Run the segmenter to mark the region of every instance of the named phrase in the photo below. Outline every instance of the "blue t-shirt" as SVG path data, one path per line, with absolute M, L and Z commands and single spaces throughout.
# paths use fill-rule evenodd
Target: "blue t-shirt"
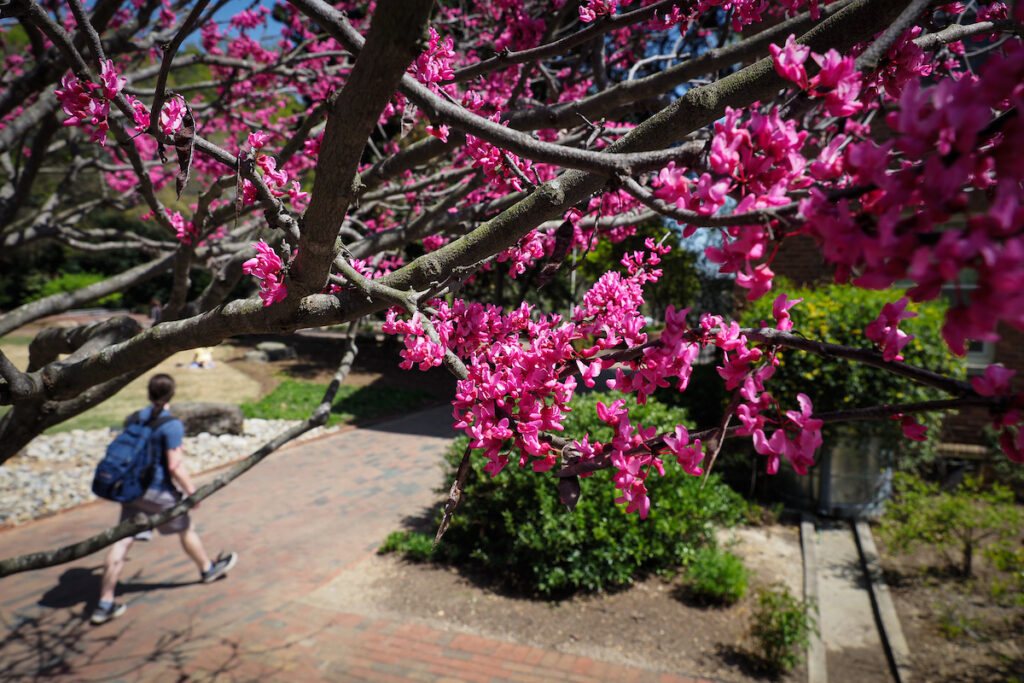
M 171 491 L 176 490 L 167 467 L 166 451 L 181 446 L 183 442 L 184 432 L 184 425 L 178 418 L 164 423 L 155 430 L 152 437 L 156 444 L 159 454 L 157 461 L 154 466 L 154 475 L 149 487 L 151 489 Z M 144 423 L 152 417 L 153 405 L 139 411 L 139 417 Z M 170 412 L 164 409 L 159 416 L 170 416 Z

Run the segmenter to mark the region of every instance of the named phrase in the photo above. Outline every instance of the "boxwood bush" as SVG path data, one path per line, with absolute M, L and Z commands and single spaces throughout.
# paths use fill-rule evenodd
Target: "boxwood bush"
M 557 599 L 581 591 L 599 591 L 622 586 L 650 572 L 673 570 L 689 563 L 697 550 L 712 541 L 716 525 L 732 525 L 746 518 L 746 503 L 713 475 L 702 490 L 702 479 L 685 474 L 674 462 L 666 461 L 666 477 L 653 474 L 647 479 L 652 503 L 648 519 L 643 520 L 613 502 L 618 495 L 607 470 L 581 481 L 582 497 L 571 514 L 560 501 L 553 475 L 510 464 L 493 479 L 483 471 L 486 459 L 474 455 L 463 499 L 443 540 L 433 553 L 433 559 L 447 563 L 475 565 L 517 592 Z M 595 407 L 598 399 L 608 403 L 622 394 L 587 394 L 572 401 L 573 412 L 566 421 L 566 435 L 580 436 L 585 429 L 597 440 L 610 440 L 611 430 L 596 418 Z M 647 404 L 630 410 L 633 422 L 667 431 L 686 419 L 686 413 L 649 399 Z M 455 440 L 447 456 L 446 481 L 451 482 L 466 444 L 465 437 Z M 389 549 L 400 550 L 417 542 L 409 536 L 392 539 Z

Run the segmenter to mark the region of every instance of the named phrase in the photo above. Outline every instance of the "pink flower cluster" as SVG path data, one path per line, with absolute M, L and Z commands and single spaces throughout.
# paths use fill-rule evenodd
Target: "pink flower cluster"
M 609 16 L 615 13 L 620 3 L 620 0 L 586 0 L 579 6 L 579 15 L 581 20 L 587 23 L 592 22 L 600 16 Z M 624 4 L 628 4 L 630 0 L 626 0 Z
M 897 109 L 886 118 L 895 139 L 880 146 L 869 140 L 849 144 L 841 155 L 836 153 L 831 163 L 837 186 L 868 185 L 874 188 L 858 201 L 847 199 L 832 200 L 826 192 L 813 187 L 800 209 L 805 221 L 802 231 L 815 237 L 821 244 L 826 259 L 837 265 L 837 281 L 845 281 L 856 271 L 855 285 L 882 289 L 906 278 L 916 283 L 907 293 L 916 302 L 940 297 L 944 286 L 956 286 L 959 296 L 947 313 L 942 335 L 954 353 L 964 354 L 967 339 L 995 340 L 997 323 L 1005 322 L 1024 330 L 1024 241 L 1019 234 L 1024 217 L 1024 124 L 1018 116 L 1004 117 L 997 132 L 989 128 L 994 115 L 1024 106 L 1024 47 L 1016 45 L 990 57 L 979 69 L 979 77 L 947 78 L 928 88 L 911 80 L 901 92 Z M 978 205 L 970 202 L 973 193 L 986 193 L 990 199 Z M 971 287 L 960 286 L 961 274 L 969 272 L 975 281 Z
M 627 513 L 638 512 L 642 520 L 649 514 L 650 502 L 646 485 L 646 480 L 652 468 L 664 477 L 664 469 L 662 461 L 648 449 L 646 442 L 656 437 L 656 430 L 638 425 L 634 428 L 630 421 L 624 400 L 618 398 L 608 407 L 602 402 L 597 403 L 597 412 L 599 419 L 614 429 L 614 435 L 610 443 L 611 453 L 611 461 L 616 470 L 613 479 L 614 486 L 622 492 L 615 502 L 619 504 L 625 504 Z
M 510 166 L 515 166 L 519 171 L 524 173 L 531 168 L 532 162 L 527 159 L 522 159 L 510 152 L 504 152 L 499 148 L 490 143 L 467 133 L 464 151 L 473 161 L 472 167 L 483 169 L 485 177 L 496 183 L 498 190 L 509 185 L 519 191 L 523 191 L 523 185 L 519 175 L 514 172 Z M 489 119 L 495 122 L 499 121 L 499 115 L 496 111 Z
M 825 97 L 825 108 L 832 116 L 848 116 L 860 110 L 863 106 L 859 99 L 862 87 L 861 75 L 855 70 L 855 61 L 851 56 L 843 57 L 833 48 L 823 55 L 811 52 L 810 48 L 796 43 L 792 33 L 782 47 L 773 44 L 769 46 L 774 62 L 776 72 L 781 76 L 795 83 L 813 97 Z M 820 67 L 819 73 L 809 80 L 804 64 L 810 55 Z
M 1002 449 L 1009 459 L 1018 463 L 1024 463 L 1024 392 L 1012 393 L 1010 382 L 1016 371 L 997 365 L 989 365 L 982 376 L 972 378 L 971 385 L 980 396 L 1006 396 L 1006 406 L 1004 412 L 996 415 L 993 422 L 994 427 L 1000 431 L 999 441 Z
M 254 275 L 260 282 L 259 296 L 266 307 L 284 299 L 287 295 L 287 291 L 282 274 L 283 264 L 281 259 L 272 248 L 262 240 L 250 246 L 257 250 L 257 256 L 244 262 L 243 267 L 243 273 Z
M 810 399 L 800 392 L 797 396 L 800 411 L 789 410 L 785 411 L 785 420 L 776 428 L 770 437 L 766 437 L 762 427 L 751 428 L 745 422 L 744 427 L 751 430 L 753 444 L 757 452 L 768 457 L 767 471 L 772 474 L 778 471 L 780 456 L 785 456 L 798 474 L 806 474 L 809 467 L 814 465 L 813 453 L 822 443 L 820 429 L 823 424 L 821 420 L 812 418 L 812 407 Z M 752 425 L 764 416 L 760 412 L 753 417 L 749 416 Z
M 802 153 L 807 132 L 798 131 L 794 122 L 783 120 L 776 108 L 765 114 L 754 110 L 745 121 L 741 111 L 727 107 L 725 117 L 716 124 L 709 160 L 712 171 L 724 177 L 716 180 L 709 173 L 702 173 L 695 183 L 687 177 L 686 169 L 676 169 L 672 163 L 660 172 L 655 182 L 655 196 L 703 215 L 715 214 L 724 205 L 729 194 L 737 194 L 741 197 L 733 211 L 739 213 L 787 205 L 790 191 L 806 188 L 813 181 L 806 173 L 806 160 Z M 771 232 L 761 224 L 726 227 L 721 247 L 708 247 L 704 254 L 712 261 L 719 264 L 721 272 L 737 274 L 737 284 L 749 290 L 748 299 L 757 299 L 771 288 L 774 274 L 767 262 L 757 263 L 772 256 L 767 250 Z M 694 233 L 694 228 L 689 225 L 684 231 L 684 236 Z
M 727 195 L 732 184 L 726 179 L 715 181 L 710 174 L 703 173 L 695 180 L 689 177 L 687 168 L 677 168 L 674 162 L 669 162 L 668 166 L 660 171 L 654 183 L 657 188 L 655 196 L 679 208 L 691 211 L 706 216 L 715 214 L 725 203 Z
M 191 221 L 186 221 L 182 216 L 180 212 L 172 212 L 169 208 L 165 208 L 165 211 L 170 220 L 172 226 L 175 230 L 177 239 L 184 244 L 191 245 L 198 236 L 198 231 Z
M 161 109 L 159 120 L 159 124 L 162 132 L 166 135 L 171 136 L 182 127 L 186 110 L 186 106 L 184 100 L 179 96 L 174 96 L 169 99 Z
M 561 429 L 562 414 L 577 385 L 573 373 L 577 359 L 590 357 L 625 340 L 630 344 L 646 341 L 638 308 L 642 301 L 642 283 L 656 279 L 661 273 L 650 269 L 658 260 L 657 254 L 635 254 L 624 259 L 630 272 L 628 278 L 609 273 L 587 294 L 569 322 L 554 314 L 535 321 L 531 319 L 531 308 L 525 304 L 507 314 L 494 306 L 462 302 L 433 302 L 437 312 L 431 318 L 441 344 L 431 341 L 424 333 L 418 314 L 406 321 L 398 318 L 398 311 L 391 310 L 383 329 L 389 333 L 406 335 L 402 366 L 408 369 L 417 364 L 422 370 L 440 364 L 447 348 L 465 360 L 470 379 L 459 382 L 454 408 L 457 428 L 464 430 L 490 461 L 486 471 L 496 475 L 509 460 L 502 450 L 510 438 L 522 454 L 520 466 L 531 456 L 539 459 L 533 462 L 534 470 L 547 470 L 556 462 L 557 452 L 539 437 L 544 432 Z M 591 337 L 592 345 L 577 354 L 572 342 Z M 610 310 L 598 320 L 594 315 L 607 306 Z
M 873 342 L 882 350 L 884 360 L 888 362 L 895 360 L 902 361 L 903 357 L 900 353 L 901 349 L 915 337 L 906 333 L 898 328 L 899 321 L 916 317 L 917 313 L 906 310 L 908 303 L 907 297 L 902 297 L 898 302 L 885 304 L 877 319 L 869 324 L 864 331 L 866 337 Z
M 799 411 L 786 411 L 781 423 L 768 418 L 776 404 L 762 385 L 774 371 L 775 358 L 749 346 L 738 325 L 710 315 L 703 316 L 696 331 L 687 329 L 687 310 L 668 309 L 665 328 L 656 344 L 648 344 L 641 310 L 644 284 L 660 278 L 659 257 L 669 249 L 647 241 L 647 252 L 628 253 L 622 260 L 627 273 L 608 272 L 590 289 L 567 322 L 555 314 L 533 321 L 531 308 L 525 303 L 507 314 L 491 305 L 435 301 L 431 319 L 438 338 L 435 342 L 425 333 L 420 312 L 403 321 L 398 310 L 389 311 L 383 330 L 388 333 L 404 335 L 403 368 L 440 366 L 447 349 L 464 359 L 469 377 L 459 382 L 454 407 L 455 427 L 464 431 L 489 461 L 486 470 L 494 476 L 509 462 L 509 449 L 518 450 L 520 467 L 529 461 L 537 472 L 552 468 L 560 454 L 542 438 L 542 433 L 562 430 L 562 418 L 579 380 L 592 388 L 598 373 L 616 365 L 614 358 L 598 355 L 616 348 L 644 348 L 639 357 L 619 366 L 607 387 L 637 394 L 639 404 L 655 389 L 675 381 L 679 390 L 685 390 L 701 346 L 711 344 L 725 350 L 725 364 L 719 369 L 729 388 L 739 388 L 743 399 L 736 413 L 769 461 L 769 471 L 776 472 L 780 457 L 787 457 L 801 473 L 813 462 L 813 451 L 821 442 L 819 421 L 812 418 L 810 401 L 802 396 Z M 598 405 L 598 417 L 615 430 L 610 443 L 592 442 L 588 433 L 573 441 L 573 447 L 585 460 L 606 452 L 616 471 L 613 480 L 627 511 L 646 516 L 651 506 L 645 482 L 651 471 L 664 472 L 662 461 L 648 444 L 655 438 L 655 430 L 632 424 L 623 400 Z M 691 442 L 685 426 L 664 437 L 664 445 L 688 474 L 702 474 L 703 446 L 699 440 Z M 787 310 L 796 303 L 782 297 L 775 303 L 779 329 L 792 327 Z M 775 424 L 775 432 L 768 438 L 763 429 Z
M 293 208 L 298 211 L 303 211 L 307 204 L 309 193 L 303 192 L 297 180 L 293 179 L 292 173 L 284 168 L 278 169 L 276 159 L 266 154 L 258 153 L 255 159 L 255 163 L 260 172 L 264 182 L 275 197 L 281 197 L 288 196 Z M 249 134 L 246 143 L 246 147 L 254 152 L 259 152 L 269 140 L 269 135 L 262 131 L 257 131 Z M 248 180 L 243 180 L 242 184 L 243 198 L 243 204 L 248 205 L 255 204 L 258 200 L 258 194 L 255 186 Z M 315 145 L 319 148 L 319 140 Z
M 438 89 L 437 83 L 449 80 L 454 77 L 454 72 L 451 66 L 455 56 L 453 39 L 449 37 L 441 40 L 436 30 L 430 26 L 430 39 L 427 47 L 414 63 L 413 72 L 417 80 L 436 93 Z
M 67 74 L 60 80 L 63 88 L 55 91 L 56 98 L 68 117 L 62 125 L 80 127 L 88 134 L 91 141 L 105 145 L 106 137 L 109 127 L 107 119 L 110 108 L 110 103 L 122 89 L 127 81 L 119 76 L 111 60 L 105 60 L 101 64 L 100 85 L 94 84 L 88 81 L 82 81 L 72 74 Z
M 726 389 L 738 389 L 739 402 L 735 414 L 740 423 L 737 434 L 751 437 L 756 451 L 767 457 L 767 470 L 771 475 L 778 471 L 780 459 L 785 456 L 797 473 L 805 474 L 814 461 L 814 451 L 823 443 L 820 431 L 823 422 L 812 417 L 812 403 L 806 395 L 798 394 L 799 411 L 789 410 L 783 412 L 775 398 L 765 391 L 764 382 L 771 378 L 779 361 L 774 352 L 765 355 L 761 349 L 748 347 L 748 341 L 734 322 L 727 326 L 719 317 L 706 315 L 700 323 L 706 337 L 713 335 L 714 343 L 724 351 L 724 363 L 717 371 L 726 381 Z M 785 331 L 793 328 L 788 310 L 801 300 L 790 301 L 784 293 L 776 298 L 773 307 L 777 329 Z M 770 437 L 766 433 L 766 428 L 775 428 Z

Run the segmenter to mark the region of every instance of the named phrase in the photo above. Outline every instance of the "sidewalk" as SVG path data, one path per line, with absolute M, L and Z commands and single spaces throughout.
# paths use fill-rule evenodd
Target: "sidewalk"
M 87 623 L 99 589 L 103 551 L 64 566 L 0 578 L 0 681 L 56 676 L 73 680 L 176 681 L 184 680 L 481 681 L 689 681 L 693 679 L 456 632 L 445 631 L 347 611 L 323 599 L 321 590 L 347 569 L 368 558 L 405 517 L 418 515 L 438 499 L 433 490 L 442 484 L 439 462 L 450 437 L 450 408 L 442 407 L 365 429 L 355 430 L 290 447 L 272 456 L 200 506 L 193 516 L 209 552 L 236 548 L 240 563 L 226 580 L 207 585 L 196 583 L 196 570 L 174 540 L 161 538 L 133 546 L 118 595 L 130 606 L 124 617 L 96 628 Z M 57 547 L 90 536 L 117 521 L 113 504 L 98 502 L 0 533 L 0 557 Z

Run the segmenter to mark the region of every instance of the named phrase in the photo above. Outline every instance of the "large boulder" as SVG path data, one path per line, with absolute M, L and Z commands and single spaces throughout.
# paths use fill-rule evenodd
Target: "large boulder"
M 243 433 L 244 421 L 243 413 L 239 407 L 230 403 L 208 402 L 178 402 L 171 405 L 170 412 L 183 422 L 186 436 L 195 436 L 204 431 L 213 435 L 230 434 L 239 435 Z

